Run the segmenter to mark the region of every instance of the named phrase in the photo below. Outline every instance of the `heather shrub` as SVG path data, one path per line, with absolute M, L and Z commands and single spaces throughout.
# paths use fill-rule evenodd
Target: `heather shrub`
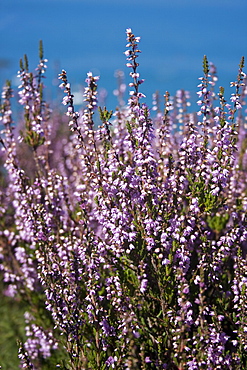
M 215 67 L 203 57 L 203 75 L 198 86 L 198 112 L 190 112 L 190 97 L 187 91 L 179 90 L 173 98 L 166 92 L 164 96 L 164 110 L 158 93 L 154 94 L 151 110 L 144 102 L 145 97 L 139 89 L 143 81 L 138 74 L 139 37 L 135 37 L 131 29 L 127 29 L 127 65 L 131 76 L 129 100 L 125 105 L 123 95 L 126 87 L 119 72 L 118 106 L 114 112 L 98 106 L 97 95 L 98 76 L 87 74 L 84 96 L 85 106 L 78 113 L 74 106 L 72 89 L 65 69 L 59 76 L 64 95 L 62 103 L 67 107 L 64 117 L 60 112 L 53 112 L 45 99 L 43 78 L 46 66 L 41 43 L 39 65 L 34 73 L 29 71 L 27 57 L 20 64 L 19 104 L 23 106 L 23 116 L 18 123 L 13 123 L 11 105 L 12 90 L 9 81 L 3 89 L 1 107 L 2 133 L 0 209 L 1 271 L 3 279 L 3 294 L 14 303 L 20 301 L 24 310 L 25 336 L 18 338 L 20 367 L 30 369 L 180 369 L 246 369 L 247 331 L 246 289 L 247 277 L 246 253 L 247 243 L 246 215 L 247 205 L 247 148 L 245 100 L 247 92 L 243 57 L 240 62 L 236 80 L 230 84 L 234 90 L 228 103 L 222 86 L 216 91 L 217 75 Z M 98 108 L 101 124 L 95 125 L 95 114 Z

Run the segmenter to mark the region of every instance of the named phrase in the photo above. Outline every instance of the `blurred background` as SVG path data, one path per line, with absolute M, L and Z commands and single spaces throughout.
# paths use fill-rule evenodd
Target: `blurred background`
M 26 53 L 29 59 L 30 70 L 33 70 L 38 62 L 38 50 L 39 40 L 43 39 L 45 56 L 48 60 L 47 77 L 45 83 L 47 87 L 47 97 L 55 99 L 57 95 L 57 75 L 62 68 L 66 70 L 76 96 L 76 102 L 80 105 L 82 98 L 80 88 L 84 83 L 87 71 L 91 71 L 96 75 L 100 75 L 99 88 L 103 92 L 107 90 L 106 104 L 108 109 L 115 109 L 116 101 L 113 92 L 117 85 L 114 75 L 117 70 L 124 70 L 126 82 L 130 81 L 129 70 L 125 65 L 126 28 L 131 28 L 134 34 L 141 37 L 140 48 L 142 52 L 138 59 L 140 76 L 146 80 L 140 89 L 146 96 L 146 102 L 151 105 L 152 93 L 158 90 L 162 95 L 168 90 L 172 96 L 180 88 L 191 92 L 192 100 L 196 101 L 198 77 L 202 76 L 202 63 L 203 55 L 207 54 L 208 60 L 216 65 L 219 78 L 219 86 L 225 87 L 228 97 L 231 92 L 229 85 L 236 77 L 241 56 L 247 56 L 247 0 L 78 0 L 0 0 L 0 81 L 1 87 L 6 79 L 11 79 L 14 86 L 19 84 L 15 76 L 19 68 L 19 59 Z

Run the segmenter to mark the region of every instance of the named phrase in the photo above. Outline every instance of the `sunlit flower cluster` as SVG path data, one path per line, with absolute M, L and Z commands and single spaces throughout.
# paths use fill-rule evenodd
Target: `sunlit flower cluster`
M 1 130 L 0 235 L 0 272 L 3 278 L 4 294 L 25 307 L 25 339 L 19 346 L 19 357 L 22 368 L 32 369 L 57 368 L 84 370 L 89 369 L 140 369 L 213 370 L 218 369 L 241 370 L 246 368 L 247 330 L 247 272 L 246 267 L 247 245 L 247 139 L 245 106 L 247 92 L 243 58 L 240 63 L 236 81 L 231 83 L 233 90 L 230 102 L 226 101 L 222 86 L 217 93 L 218 80 L 215 66 L 203 57 L 203 73 L 198 86 L 198 112 L 191 111 L 190 96 L 186 90 L 178 90 L 173 97 L 167 90 L 161 98 L 157 92 L 153 96 L 153 109 L 140 101 L 144 96 L 138 89 L 144 80 L 140 78 L 137 61 L 140 39 L 127 28 L 127 67 L 131 69 L 130 96 L 126 105 L 124 98 L 126 86 L 123 72 L 117 72 L 118 88 L 115 92 L 119 105 L 114 113 L 99 105 L 98 92 L 99 77 L 88 72 L 83 96 L 84 104 L 79 112 L 75 108 L 72 88 L 65 69 L 59 74 L 60 86 L 64 93 L 61 104 L 67 107 L 64 116 L 55 112 L 49 117 L 50 110 L 44 100 L 42 79 L 46 68 L 42 46 L 36 76 L 29 72 L 27 58 L 21 63 L 19 101 L 23 109 L 20 134 L 15 135 L 11 104 L 13 93 L 9 82 L 4 88 L 0 113 Z

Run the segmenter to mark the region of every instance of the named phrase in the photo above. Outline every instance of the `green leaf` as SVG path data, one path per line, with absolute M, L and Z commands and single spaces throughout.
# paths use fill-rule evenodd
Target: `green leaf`
M 24 68 L 27 72 L 29 67 L 27 55 L 25 53 L 24 55 Z
M 229 215 L 227 214 L 217 214 L 213 216 L 208 216 L 207 218 L 207 222 L 210 228 L 214 231 L 219 233 L 220 232 L 224 229 L 229 219 Z
M 209 72 L 208 61 L 206 55 L 204 55 L 203 60 L 203 70 L 205 75 L 207 75 Z
M 105 123 L 109 121 L 111 119 L 113 112 L 112 110 L 110 111 L 107 110 L 105 106 L 103 110 L 101 109 L 103 108 L 99 107 L 98 108 L 100 114 L 100 118 L 103 123 Z
M 41 61 L 43 58 L 44 52 L 42 39 L 41 41 L 40 39 L 39 44 L 39 57 Z

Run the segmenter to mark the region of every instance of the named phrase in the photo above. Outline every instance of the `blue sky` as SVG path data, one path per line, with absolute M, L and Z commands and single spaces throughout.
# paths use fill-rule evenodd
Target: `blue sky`
M 29 58 L 31 70 L 38 63 L 38 43 L 41 38 L 44 43 L 45 55 L 49 61 L 46 84 L 49 89 L 61 68 L 67 70 L 69 78 L 76 90 L 76 84 L 83 84 L 88 70 L 100 75 L 99 87 L 107 88 L 109 108 L 114 108 L 115 101 L 111 93 L 116 87 L 114 73 L 118 68 L 125 71 L 127 83 L 129 80 L 124 54 L 126 42 L 125 28 L 131 27 L 136 36 L 141 36 L 140 48 L 142 52 L 139 58 L 141 78 L 146 79 L 141 89 L 147 96 L 147 102 L 151 103 L 151 94 L 157 90 L 163 95 L 167 89 L 172 94 L 181 87 L 195 94 L 198 79 L 202 74 L 202 58 L 205 53 L 209 60 L 215 63 L 218 71 L 220 85 L 224 86 L 230 93 L 229 82 L 235 79 L 241 55 L 247 57 L 247 0 L 113 0 L 0 0 L 0 81 L 2 86 L 4 79 L 11 79 L 16 84 L 15 75 L 19 67 L 19 59 L 26 53 Z

